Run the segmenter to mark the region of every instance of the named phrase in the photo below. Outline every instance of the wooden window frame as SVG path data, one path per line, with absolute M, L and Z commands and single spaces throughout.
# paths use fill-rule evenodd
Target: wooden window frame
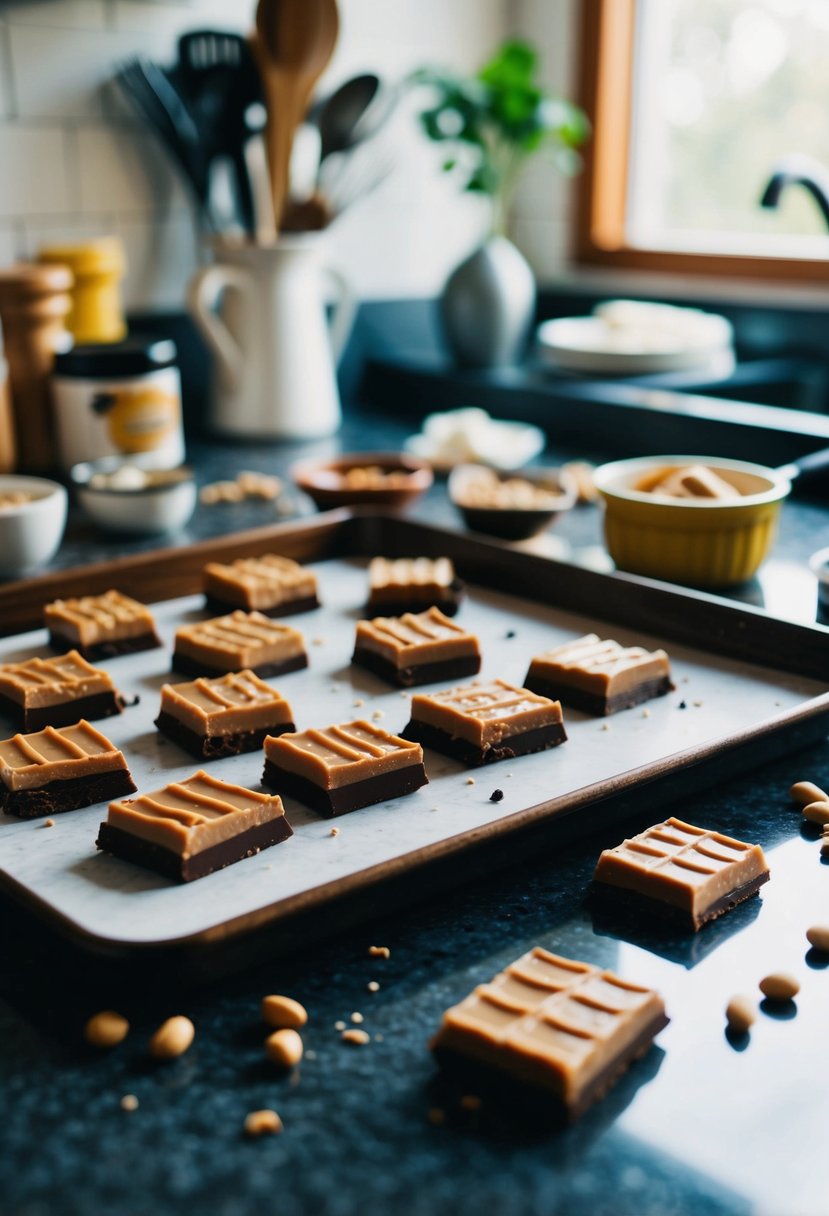
M 581 46 L 580 101 L 592 124 L 592 136 L 584 151 L 584 168 L 580 179 L 575 238 L 575 259 L 580 264 L 608 269 L 659 272 L 672 274 L 773 281 L 797 284 L 829 283 L 829 261 L 755 255 L 721 255 L 634 247 L 626 242 L 625 229 L 633 91 L 633 60 L 637 0 L 581 0 Z

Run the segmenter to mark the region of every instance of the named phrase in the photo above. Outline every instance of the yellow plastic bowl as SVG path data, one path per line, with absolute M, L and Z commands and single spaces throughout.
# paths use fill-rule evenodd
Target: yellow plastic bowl
M 604 529 L 607 549 L 619 570 L 705 587 L 723 587 L 743 582 L 753 576 L 773 545 L 781 502 L 791 490 L 789 478 L 772 468 L 735 460 L 689 456 L 662 456 L 621 460 L 597 467 L 593 479 L 605 505 Z M 659 473 L 703 463 L 739 490 L 741 498 L 730 500 L 672 498 L 635 488 L 658 479 Z

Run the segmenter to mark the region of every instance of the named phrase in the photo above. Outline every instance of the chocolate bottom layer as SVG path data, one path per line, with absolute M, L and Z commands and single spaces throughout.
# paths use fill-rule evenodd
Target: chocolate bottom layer
M 669 693 L 675 687 L 668 676 L 645 682 L 618 695 L 605 697 L 584 691 L 559 682 L 549 681 L 528 675 L 523 686 L 533 692 L 561 702 L 570 707 L 595 716 L 607 716 L 616 712 L 634 707 L 644 702 Z
M 109 691 L 45 706 L 25 708 L 22 704 L 4 696 L 0 696 L 0 713 L 14 722 L 18 729 L 29 732 L 38 731 L 49 725 L 56 727 L 76 724 L 80 719 L 97 720 L 120 713 L 123 707 L 115 692 Z
M 479 655 L 463 656 L 440 662 L 398 668 L 394 663 L 371 650 L 356 647 L 351 662 L 372 672 L 391 684 L 402 687 L 408 687 L 459 679 L 478 674 L 480 670 L 481 660 Z
M 568 739 L 562 723 L 551 724 L 505 738 L 498 744 L 481 749 L 468 741 L 451 735 L 435 726 L 411 719 L 401 734 L 403 738 L 423 745 L 455 759 L 467 766 L 478 766 L 545 750 L 564 742 Z
M 271 618 L 277 618 L 302 613 L 320 608 L 320 602 L 316 596 L 306 597 L 283 602 L 271 608 L 256 608 L 249 604 L 239 601 L 225 600 L 212 595 L 205 595 L 205 610 L 216 611 L 223 614 L 237 610 L 250 611 L 257 611 Z
M 326 817 L 335 817 L 363 807 L 409 794 L 429 783 L 422 762 L 414 764 L 327 791 L 306 778 L 276 766 L 271 760 L 266 759 L 262 782 L 281 795 L 293 797 Z
M 364 616 L 370 618 L 381 616 L 401 616 L 407 613 L 420 613 L 436 606 L 445 616 L 454 617 L 457 613 L 463 597 L 461 586 L 440 598 L 435 597 L 427 598 L 369 599 L 365 607 Z
M 140 652 L 146 650 L 161 647 L 162 643 L 153 630 L 133 637 L 101 642 L 90 646 L 85 646 L 76 641 L 50 631 L 49 636 L 49 645 L 58 652 L 63 654 L 75 648 L 85 659 L 91 662 L 112 658 L 120 655 Z
M 0 795 L 0 810 L 4 813 L 26 819 L 66 812 L 129 795 L 137 790 L 128 769 L 117 769 L 93 775 L 52 782 L 40 788 L 19 790 L 1 790 Z
M 202 851 L 192 856 L 186 857 L 104 822 L 100 826 L 96 845 L 99 849 L 182 882 L 198 879 L 288 839 L 294 833 L 283 814 L 276 818 Z
M 218 759 L 259 750 L 267 736 L 277 736 L 286 732 L 295 730 L 295 725 L 289 722 L 276 724 L 252 731 L 246 731 L 220 735 L 202 735 L 190 729 L 172 715 L 161 712 L 154 724 L 161 733 L 198 759 L 207 760 Z
M 172 660 L 172 667 L 175 672 L 196 677 L 218 677 L 226 675 L 230 672 L 239 670 L 238 664 L 225 667 L 215 667 L 181 654 L 174 652 Z M 250 668 L 254 673 L 262 678 L 271 678 L 308 667 L 308 656 L 303 653 L 284 661 L 264 663 Z
M 671 1020 L 662 1012 L 653 1018 L 626 1047 L 600 1070 L 579 1093 L 568 1101 L 544 1080 L 537 1068 L 520 1077 L 510 1072 L 507 1066 L 502 1070 L 451 1048 L 433 1047 L 434 1054 L 442 1069 L 450 1076 L 470 1086 L 472 1092 L 526 1110 L 528 1102 L 542 1106 L 548 1116 L 557 1116 L 561 1124 L 572 1123 L 613 1087 L 633 1062 L 647 1053 L 655 1037 Z
M 606 909 L 611 909 L 624 914 L 647 918 L 652 929 L 654 915 L 673 926 L 678 926 L 696 932 L 704 925 L 716 919 L 757 894 L 761 886 L 769 880 L 769 871 L 764 871 L 761 875 L 718 898 L 696 915 L 689 909 L 684 909 L 654 897 L 610 883 L 594 880 L 590 896 Z

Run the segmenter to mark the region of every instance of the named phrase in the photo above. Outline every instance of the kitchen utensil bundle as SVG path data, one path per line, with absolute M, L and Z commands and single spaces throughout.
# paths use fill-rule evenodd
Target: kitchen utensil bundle
M 370 72 L 354 77 L 309 107 L 312 92 L 332 56 L 340 23 L 335 0 L 260 0 L 252 38 L 206 28 L 190 31 L 179 38 L 177 62 L 165 68 L 145 57 L 136 57 L 122 64 L 116 77 L 125 95 L 166 149 L 189 189 L 206 232 L 221 235 L 245 235 L 259 244 L 272 244 L 277 229 L 314 231 L 329 225 L 336 217 L 378 187 L 394 167 L 393 151 L 373 144 L 396 106 L 399 94 Z

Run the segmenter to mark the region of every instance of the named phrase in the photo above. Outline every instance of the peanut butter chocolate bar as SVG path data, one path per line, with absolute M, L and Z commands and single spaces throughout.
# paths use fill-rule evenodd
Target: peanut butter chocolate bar
M 594 715 L 608 715 L 665 694 L 673 689 L 669 658 L 662 649 L 651 652 L 637 646 L 625 647 L 612 640 L 601 640 L 594 633 L 547 651 L 532 659 L 525 682 L 526 687 L 542 695 L 561 700 L 564 704 Z
M 694 826 L 670 817 L 616 847 L 602 852 L 594 876 L 594 882 L 604 888 L 608 900 L 670 915 L 694 931 L 754 895 L 769 878 L 768 865 L 761 847 L 736 840 L 723 834 Z
M 113 801 L 109 807 L 107 820 L 100 825 L 97 847 L 118 857 L 136 863 L 183 882 L 200 878 L 288 839 L 294 833 L 285 818 L 281 799 L 250 790 L 212 777 L 202 770 L 190 777 L 134 799 Z
M 566 741 L 560 703 L 497 679 L 489 683 L 475 684 L 439 692 L 415 694 L 411 701 L 411 718 L 401 735 L 450 756 L 469 766 L 476 766 L 543 750 Z
M 11 719 L 21 730 L 34 731 L 47 725 L 58 726 L 73 724 L 82 718 L 98 719 L 120 713 L 124 705 L 108 673 L 91 665 L 74 649 L 65 654 L 48 659 L 33 658 L 21 663 L 0 666 L 0 712 Z
M 208 606 L 223 610 L 239 608 L 250 611 L 255 610 L 272 617 L 303 612 L 319 607 L 316 576 L 293 560 L 276 555 L 266 555 L 261 557 L 241 558 L 227 564 L 212 562 L 204 568 L 204 589 Z
M 94 660 L 151 649 L 161 645 L 151 613 L 145 605 L 113 589 L 101 595 L 55 601 L 44 608 L 44 622 L 49 631 L 49 641 L 52 648 L 61 652 L 76 648 L 85 659 Z
M 37 733 L 21 734 L 0 742 L 0 811 L 21 818 L 30 818 L 73 810 L 134 792 L 135 787 L 123 755 L 108 739 L 84 720 L 58 729 L 50 726 Z
M 367 616 L 379 615 L 398 616 L 408 612 L 417 613 L 434 606 L 448 616 L 456 615 L 463 595 L 463 585 L 456 575 L 452 561 L 445 557 L 434 559 L 423 557 L 392 560 L 377 556 L 369 564 L 369 596 L 366 608 Z
M 441 1026 L 431 1045 L 442 1067 L 473 1078 L 478 1094 L 481 1086 L 505 1093 L 535 1093 L 545 1095 L 569 1122 L 575 1119 L 613 1086 L 632 1061 L 647 1052 L 656 1034 L 668 1023 L 662 998 L 656 991 L 632 983 L 590 964 L 563 958 L 536 947 L 445 1013 Z
M 366 721 L 358 720 L 341 725 L 267 738 L 264 745 L 266 760 L 262 783 L 286 795 L 293 796 L 323 815 L 333 817 L 365 806 L 411 793 L 428 783 L 420 745 L 391 734 Z
M 172 668 L 186 675 L 201 676 L 215 676 L 249 669 L 261 677 L 275 676 L 307 667 L 308 661 L 302 634 L 288 626 L 276 623 L 262 613 L 237 610 L 228 615 L 180 627 L 176 632 Z
M 258 750 L 267 736 L 295 730 L 291 708 L 283 696 L 259 678 L 253 671 L 246 670 L 214 678 L 198 678 L 193 682 L 162 686 L 160 713 L 154 724 L 161 732 L 197 758 L 207 760 Z
M 465 677 L 479 673 L 481 661 L 478 639 L 450 620 L 437 607 L 418 614 L 407 613 L 400 617 L 380 617 L 357 623 L 355 648 L 352 661 L 378 675 L 389 683 L 404 687 Z

